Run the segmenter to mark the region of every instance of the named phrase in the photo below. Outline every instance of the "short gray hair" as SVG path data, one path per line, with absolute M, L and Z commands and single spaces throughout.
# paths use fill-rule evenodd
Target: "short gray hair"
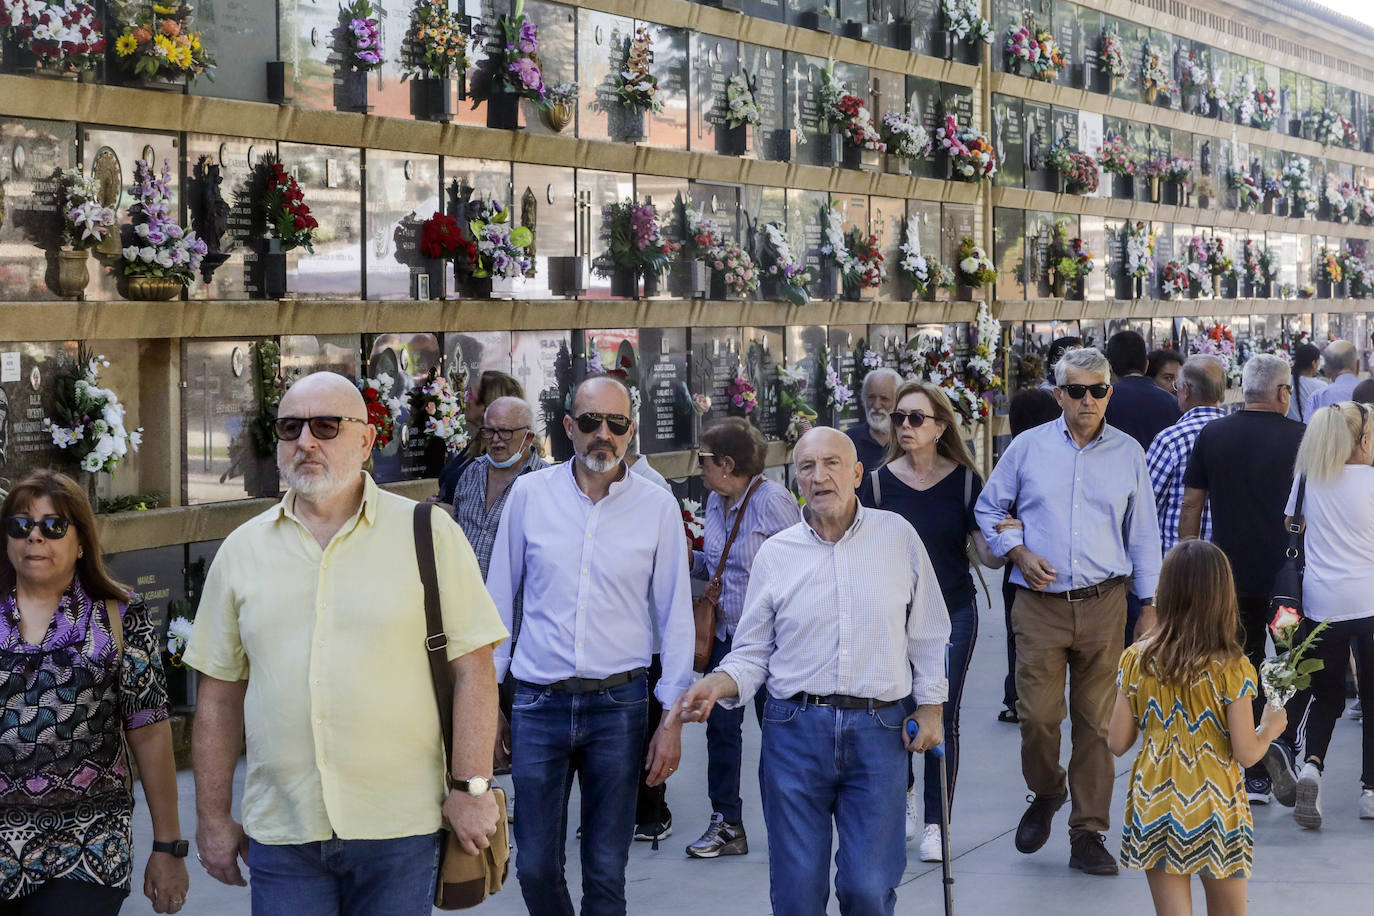
M 503 396 L 496 399 L 485 408 L 484 415 L 484 423 L 493 409 L 499 407 L 513 409 L 523 425 L 533 432 L 534 417 L 532 407 L 522 398 L 511 396 Z
M 893 384 L 894 394 L 896 389 L 903 381 L 901 374 L 891 367 L 883 366 L 871 371 L 864 376 L 861 388 L 861 397 L 866 396 L 872 382 L 877 379 L 890 378 Z
M 1323 367 L 1329 376 L 1346 371 L 1357 371 L 1359 363 L 1359 354 L 1355 347 L 1347 341 L 1338 339 L 1329 343 L 1323 352 Z
M 1068 369 L 1073 369 L 1101 376 L 1104 382 L 1110 380 L 1110 365 L 1106 356 L 1098 349 L 1091 347 L 1083 347 L 1066 351 L 1055 364 L 1054 371 L 1056 386 L 1062 386 L 1066 383 Z
M 1218 404 L 1224 399 L 1227 377 L 1225 365 L 1220 358 L 1209 354 L 1194 354 L 1184 362 L 1181 373 L 1182 380 L 1192 388 L 1198 400 L 1206 404 Z
M 1258 354 L 1251 357 L 1244 365 L 1242 377 L 1242 391 L 1246 402 L 1259 402 L 1273 400 L 1277 395 L 1277 386 L 1288 383 L 1291 378 L 1291 368 L 1287 360 L 1272 354 Z

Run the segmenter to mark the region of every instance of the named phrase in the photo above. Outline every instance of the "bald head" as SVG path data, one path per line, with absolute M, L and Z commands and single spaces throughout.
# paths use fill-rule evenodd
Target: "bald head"
M 826 426 L 817 426 L 804 433 L 799 439 L 794 448 L 794 463 L 799 464 L 804 456 L 810 456 L 814 453 L 835 452 L 850 462 L 858 462 L 857 452 L 853 440 L 839 430 Z
M 1333 379 L 1339 375 L 1348 372 L 1353 373 L 1358 370 L 1359 354 L 1353 345 L 1347 341 L 1338 339 L 1331 342 L 1323 352 L 1323 367 L 1328 378 Z
M 278 412 L 280 416 L 308 417 L 313 416 L 336 416 L 366 419 L 366 408 L 361 394 L 354 383 L 342 375 L 326 370 L 301 377 L 287 390 L 280 403 Z
M 831 427 L 815 427 L 804 434 L 797 442 L 794 451 L 797 484 L 807 508 L 807 521 L 821 537 L 834 542 L 851 525 L 857 510 L 857 489 L 864 473 L 853 442 L 848 436 Z
M 628 388 L 616 378 L 604 375 L 588 377 L 575 387 L 571 401 L 573 415 L 581 414 L 583 407 L 583 402 L 594 398 L 600 403 L 607 403 L 602 399 L 606 394 L 623 400 L 623 403 L 616 405 L 611 411 L 621 411 L 626 417 L 631 415 L 632 402 Z

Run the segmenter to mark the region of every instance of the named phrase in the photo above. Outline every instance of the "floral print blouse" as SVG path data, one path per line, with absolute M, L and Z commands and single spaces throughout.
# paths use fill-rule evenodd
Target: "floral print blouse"
M 125 648 L 120 668 L 103 601 L 89 598 L 77 577 L 64 594 L 40 645 L 30 645 L 21 638 L 16 591 L 0 596 L 0 812 L 0 899 L 15 899 L 33 891 L 49 879 L 62 878 L 127 888 L 132 871 L 131 796 L 121 734 L 168 718 L 167 697 L 156 632 L 142 599 L 136 596 L 121 606 Z

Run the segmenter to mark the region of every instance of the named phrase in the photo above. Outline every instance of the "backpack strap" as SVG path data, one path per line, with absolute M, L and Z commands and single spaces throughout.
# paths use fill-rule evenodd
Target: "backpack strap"
M 870 472 L 870 477 L 875 508 L 881 508 L 881 487 L 878 468 Z

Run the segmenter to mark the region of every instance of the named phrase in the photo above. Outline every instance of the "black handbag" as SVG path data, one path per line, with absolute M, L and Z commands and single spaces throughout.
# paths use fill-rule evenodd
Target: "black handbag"
M 1288 529 L 1288 542 L 1283 560 L 1275 576 L 1269 607 L 1269 617 L 1271 621 L 1280 607 L 1288 607 L 1301 614 L 1303 609 L 1302 596 L 1302 585 L 1305 562 L 1304 553 L 1304 528 L 1303 506 L 1306 480 L 1305 475 L 1299 478 L 1294 510 Z

